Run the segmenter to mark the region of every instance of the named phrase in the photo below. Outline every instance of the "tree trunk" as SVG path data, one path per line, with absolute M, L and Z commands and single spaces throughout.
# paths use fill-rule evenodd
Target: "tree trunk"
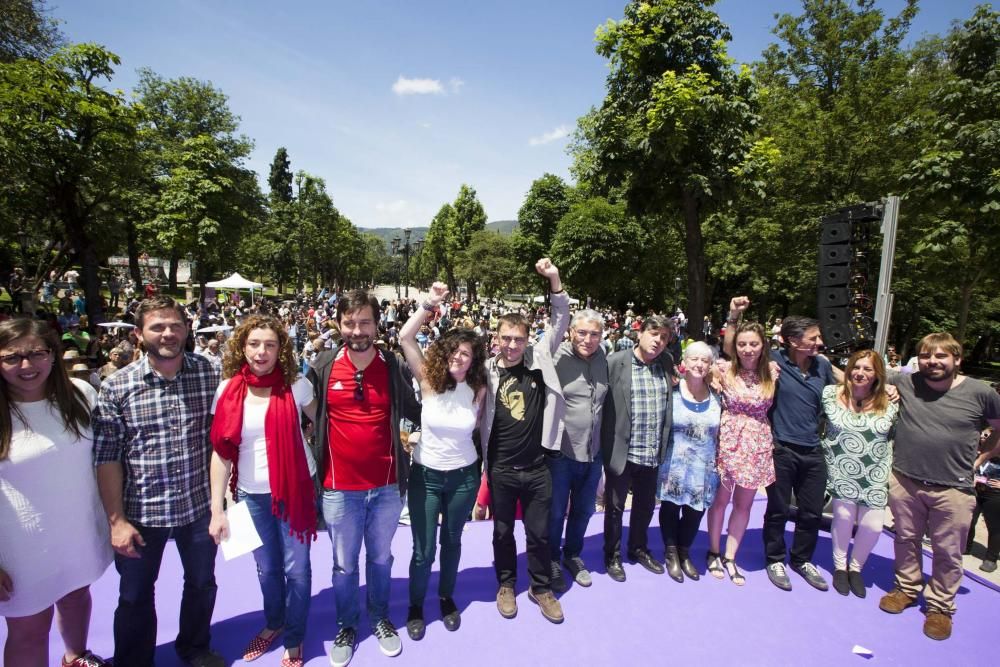
M 138 259 L 139 255 L 137 239 L 137 233 L 135 225 L 131 218 L 128 216 L 125 223 L 126 227 L 127 251 L 129 263 L 129 273 L 131 278 L 137 286 L 142 286 L 142 274 Z
M 686 312 L 688 323 L 688 336 L 696 340 L 700 340 L 704 337 L 701 328 L 706 308 L 706 280 L 707 274 L 704 253 L 704 242 L 700 222 L 700 202 L 693 192 L 685 189 L 683 196 L 685 231 L 685 250 L 687 262 L 687 287 L 688 301 Z
M 168 290 L 172 293 L 177 290 L 177 274 L 179 263 L 179 256 L 176 250 L 172 250 L 170 254 L 168 273 Z
M 973 283 L 966 283 L 962 285 L 960 292 L 960 298 L 958 312 L 958 319 L 956 333 L 956 339 L 964 345 L 971 301 L 974 285 Z

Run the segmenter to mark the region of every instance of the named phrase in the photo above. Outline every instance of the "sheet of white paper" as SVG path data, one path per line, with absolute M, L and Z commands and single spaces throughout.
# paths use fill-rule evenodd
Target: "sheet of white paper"
M 221 542 L 221 548 L 226 561 L 251 552 L 262 545 L 262 541 L 254 525 L 247 506 L 245 502 L 239 502 L 229 507 L 226 512 L 229 525 L 229 537 Z
M 873 652 L 871 650 L 859 645 L 855 645 L 852 649 L 852 653 L 862 656 L 873 656 Z

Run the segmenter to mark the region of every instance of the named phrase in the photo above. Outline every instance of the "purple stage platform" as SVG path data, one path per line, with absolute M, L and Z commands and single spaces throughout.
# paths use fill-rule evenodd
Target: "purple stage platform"
M 420 643 L 406 638 L 407 576 L 411 545 L 409 528 L 400 526 L 395 539 L 391 618 L 400 627 L 404 652 L 392 660 L 383 656 L 366 626 L 352 665 L 439 666 L 445 664 L 472 664 L 476 667 L 535 665 L 635 665 L 660 663 L 714 665 L 943 665 L 996 665 L 989 648 L 1000 609 L 1000 592 L 966 576 L 959 595 L 954 634 L 950 641 L 936 642 L 922 635 L 923 614 L 915 607 L 895 617 L 878 610 L 878 598 L 892 586 L 892 536 L 883 535 L 865 570 L 869 586 L 866 600 L 816 591 L 792 573 L 794 590 L 788 594 L 772 586 L 766 578 L 760 528 L 764 504 L 758 497 L 739 560 L 748 580 L 743 588 L 709 577 L 679 584 L 626 562 L 627 583 L 613 583 L 604 572 L 601 553 L 603 515 L 593 516 L 582 556 L 596 572 L 592 588 L 573 586 L 561 598 L 567 621 L 557 626 L 546 621 L 527 597 L 523 533 L 518 533 L 521 573 L 518 590 L 519 615 L 507 621 L 496 612 L 490 522 L 471 523 L 467 526 L 456 600 L 462 612 L 461 630 L 451 634 L 442 626 L 435 597 L 425 605 L 429 629 Z M 220 554 L 217 569 L 219 589 L 213 631 L 213 645 L 234 665 L 245 665 L 240 658 L 247 642 L 263 624 L 258 584 L 252 556 L 224 562 Z M 312 548 L 313 600 L 305 647 L 306 664 L 312 667 L 329 665 L 326 654 L 335 632 L 334 604 L 330 587 L 330 543 L 323 533 Z M 173 650 L 182 577 L 176 551 L 171 544 L 165 554 L 157 592 L 159 619 L 158 667 L 181 665 Z M 118 576 L 113 567 L 92 588 L 94 604 L 90 646 L 98 655 L 112 654 L 112 619 L 117 597 Z M 821 533 L 815 562 L 829 579 L 831 566 L 829 535 Z M 702 567 L 708 536 L 702 531 L 694 546 L 695 562 Z M 275 648 L 253 664 L 273 667 L 280 663 L 281 649 Z M 58 664 L 62 641 L 53 627 L 50 644 L 52 664 Z M 649 532 L 654 554 L 662 557 L 662 543 L 656 525 Z M 856 644 L 873 651 L 873 657 L 863 658 L 851 652 Z M 434 574 L 429 591 L 434 594 L 438 575 Z M 0 623 L 0 642 L 6 636 L 6 626 Z

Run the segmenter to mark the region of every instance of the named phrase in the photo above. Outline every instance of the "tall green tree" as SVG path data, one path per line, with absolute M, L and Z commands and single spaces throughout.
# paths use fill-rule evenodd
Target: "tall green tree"
M 931 93 L 925 108 L 916 110 L 898 128 L 903 139 L 920 141 L 919 153 L 901 177 L 907 188 L 906 206 L 913 206 L 923 212 L 915 226 L 918 240 L 912 250 L 920 258 L 925 277 L 936 273 L 952 287 L 947 293 L 956 295 L 956 338 L 965 341 L 972 302 L 986 280 L 992 278 L 995 286 L 995 259 L 1000 253 L 1000 14 L 987 5 L 980 5 L 970 19 L 953 29 L 945 42 L 941 62 L 946 70 L 946 77 Z M 988 290 L 978 295 L 985 302 L 992 294 Z
M 734 70 L 725 49 L 731 33 L 710 8 L 714 1 L 682 0 L 629 1 L 624 10 L 624 18 L 597 28 L 597 52 L 610 60 L 604 103 L 578 125 L 582 135 L 579 171 L 603 193 L 619 187 L 633 213 L 660 220 L 681 220 L 685 250 L 689 316 L 692 321 L 700 321 L 707 305 L 705 247 L 702 227 L 707 215 L 725 205 L 741 174 L 748 176 L 746 163 L 754 144 L 754 130 L 758 121 L 756 88 L 748 69 Z
M 447 283 L 451 292 L 457 294 L 456 266 L 460 249 L 455 219 L 455 211 L 452 205 L 444 204 L 432 220 L 425 241 L 424 251 L 427 255 L 427 265 L 433 264 L 434 268 L 432 273 L 437 277 L 443 277 Z
M 120 242 L 120 213 L 124 196 L 134 180 L 137 160 L 137 129 L 142 114 L 125 100 L 122 93 L 106 91 L 100 84 L 111 79 L 119 57 L 94 44 L 78 44 L 60 50 L 45 62 L 25 59 L 0 65 L 0 182 L 21 184 L 36 195 L 23 199 L 4 197 L 2 204 L 19 208 L 0 217 L 17 218 L 48 229 L 52 239 L 60 239 L 80 264 L 88 315 L 92 323 L 102 321 L 99 266 Z
M 0 0 L 0 62 L 8 63 L 21 58 L 40 60 L 49 56 L 59 47 L 64 45 L 65 40 L 59 31 L 57 22 L 50 16 L 43 0 Z
M 539 258 L 549 255 L 559 220 L 568 212 L 570 205 L 570 189 L 561 177 L 547 173 L 532 183 L 518 214 L 518 227 L 513 235 L 512 242 L 517 262 L 521 267 L 523 273 L 529 270 Z
M 481 230 L 473 234 L 467 249 L 462 254 L 459 267 L 459 276 L 471 283 L 475 282 L 481 294 L 491 298 L 499 297 L 510 289 L 515 279 L 520 273 L 515 259 L 513 246 L 509 238 L 487 230 Z

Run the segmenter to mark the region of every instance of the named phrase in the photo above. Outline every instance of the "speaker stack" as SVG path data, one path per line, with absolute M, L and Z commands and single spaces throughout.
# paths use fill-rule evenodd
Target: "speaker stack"
M 835 213 L 822 219 L 820 235 L 817 306 L 825 345 L 833 352 L 848 353 L 853 350 L 871 346 L 874 339 L 874 302 L 868 289 L 868 277 L 872 275 L 869 259 L 873 223 L 881 222 L 882 212 L 880 206 L 865 204 L 840 209 Z

